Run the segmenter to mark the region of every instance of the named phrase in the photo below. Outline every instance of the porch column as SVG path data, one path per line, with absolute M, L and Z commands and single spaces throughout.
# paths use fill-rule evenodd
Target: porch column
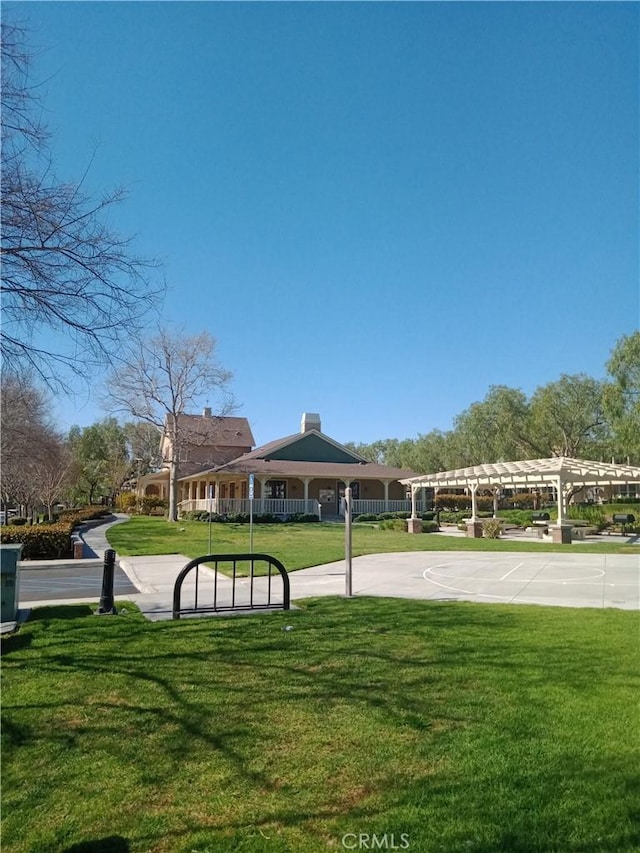
M 261 476 L 257 478 L 260 485 L 260 491 L 261 511 L 266 513 L 265 499 L 266 501 L 266 485 L 270 477 Z
M 411 519 L 417 519 L 416 504 L 416 497 L 417 487 L 413 484 L 411 484 Z M 388 485 L 387 490 L 388 492 Z
M 309 485 L 312 479 L 307 477 L 302 479 L 303 487 L 303 498 L 305 502 L 305 512 L 308 510 L 306 505 L 309 500 Z

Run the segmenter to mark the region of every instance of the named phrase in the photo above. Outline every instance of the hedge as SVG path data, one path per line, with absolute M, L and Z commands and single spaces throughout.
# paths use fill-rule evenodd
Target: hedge
M 104 507 L 92 506 L 83 509 L 66 511 L 60 515 L 57 521 L 51 524 L 46 523 L 33 525 L 3 525 L 0 531 L 0 543 L 5 544 L 23 544 L 21 559 L 68 559 L 73 557 L 73 551 L 71 537 L 74 528 L 84 522 L 103 517 L 110 514 L 110 510 Z
M 2 527 L 0 538 L 1 544 L 23 544 L 21 559 L 59 559 L 72 557 L 71 535 L 74 527 L 74 523 L 64 522 L 59 522 L 55 524 L 45 525 L 19 526 L 7 525 Z

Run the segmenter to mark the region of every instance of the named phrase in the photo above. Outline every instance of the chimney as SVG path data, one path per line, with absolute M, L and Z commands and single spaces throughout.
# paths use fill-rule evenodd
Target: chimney
M 203 417 L 207 418 L 211 418 L 212 416 L 212 409 L 209 407 L 205 407 L 203 410 Z
M 301 434 L 311 430 L 321 431 L 321 426 L 320 415 L 316 413 L 303 413 L 301 423 Z

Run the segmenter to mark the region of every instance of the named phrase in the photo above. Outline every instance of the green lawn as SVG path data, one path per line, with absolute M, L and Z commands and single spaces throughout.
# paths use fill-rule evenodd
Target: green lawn
M 640 849 L 638 756 L 638 617 L 630 612 L 444 602 L 328 598 L 309 600 L 303 610 L 269 615 L 149 624 L 131 605 L 118 617 L 95 617 L 88 606 L 44 608 L 3 643 L 3 853 L 116 853 L 202 853 L 342 850 L 345 833 L 382 836 L 417 853 L 551 853 L 629 853 Z
M 542 551 L 566 551 L 570 548 L 588 553 L 640 553 L 640 547 L 624 545 L 615 540 L 609 543 L 579 544 L 568 546 L 545 543 L 482 539 L 448 536 L 443 533 L 413 535 L 400 531 L 380 530 L 370 525 L 357 525 L 353 527 L 353 556 L 376 553 L 423 550 Z M 306 524 L 263 524 L 254 526 L 254 551 L 270 554 L 281 560 L 289 571 L 344 559 L 344 526 L 326 523 Z M 121 556 L 181 553 L 192 558 L 209 554 L 209 524 L 201 522 L 180 522 L 171 524 L 158 517 L 133 516 L 128 522 L 110 528 L 107 533 L 109 542 Z M 212 524 L 212 553 L 249 552 L 249 526 L 245 524 Z

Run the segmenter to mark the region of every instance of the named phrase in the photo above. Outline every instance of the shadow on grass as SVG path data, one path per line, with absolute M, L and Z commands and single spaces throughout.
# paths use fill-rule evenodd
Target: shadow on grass
M 120 836 L 110 836 L 100 839 L 84 841 L 65 848 L 61 853 L 127 853 L 131 849 L 128 841 L 124 838 Z
M 0 655 L 4 657 L 16 652 L 26 649 L 32 643 L 32 634 L 21 632 L 19 630 L 11 634 L 3 636 L 0 640 Z
M 8 664 L 15 688 L 27 679 L 32 687 L 23 694 L 11 692 L 6 706 L 12 762 L 36 741 L 79 750 L 106 749 L 123 769 L 145 767 L 140 784 L 152 791 L 209 756 L 213 764 L 222 761 L 247 790 L 272 800 L 253 825 L 303 826 L 314 821 L 357 820 L 379 823 L 392 809 L 414 809 L 416 835 L 423 823 L 445 826 L 448 812 L 460 812 L 462 830 L 451 829 L 447 850 L 506 851 L 517 853 L 533 850 L 606 851 L 613 847 L 573 843 L 566 825 L 553 827 L 553 810 L 562 787 L 589 785 L 605 764 L 606 756 L 597 755 L 589 767 L 568 751 L 561 775 L 536 754 L 538 733 L 543 737 L 561 691 L 574 690 L 586 697 L 598 678 L 612 669 L 611 649 L 604 642 L 593 651 L 588 645 L 593 636 L 607 636 L 607 626 L 626 625 L 633 614 L 518 607 L 358 598 L 354 599 L 307 599 L 300 611 L 243 619 L 208 619 L 150 624 L 140 619 L 86 619 L 93 609 L 79 605 L 42 608 L 40 620 L 29 627 L 30 640 Z M 298 763 L 325 717 L 340 722 L 344 716 L 350 747 L 342 746 L 337 732 L 330 730 L 314 741 L 325 749 L 347 753 L 371 744 L 352 721 L 359 717 L 391 742 L 415 744 L 427 761 L 452 761 L 459 729 L 472 756 L 462 769 L 443 769 L 419 782 L 402 778 L 397 790 L 383 777 L 371 782 L 371 794 L 384 796 L 383 805 L 367 799 L 349 801 L 330 786 L 317 792 L 311 804 L 291 786 L 289 764 L 278 757 L 288 752 Z M 495 739 L 497 732 L 512 751 L 509 759 L 483 774 L 481 738 Z M 533 808 L 546 812 L 550 828 L 544 843 L 531 842 Z M 243 831 L 242 816 L 228 818 L 210 837 L 223 841 L 220 831 Z M 625 764 L 609 769 L 618 786 L 632 783 Z M 129 849 L 75 845 L 69 851 Z M 534 766 L 519 767 L 520 756 L 535 757 Z M 502 821 L 499 811 L 521 794 Z M 630 837 L 623 824 L 617 836 L 625 845 Z M 301 726 L 290 741 L 287 721 Z M 486 832 L 474 836 L 477 814 Z M 201 831 L 195 821 L 184 834 Z M 518 720 L 510 717 L 510 708 L 518 709 Z M 123 737 L 123 731 L 145 735 Z M 25 717 L 32 729 L 21 727 Z
M 67 604 L 63 605 L 55 605 L 33 608 L 29 621 L 33 622 L 45 620 L 63 620 L 78 619 L 84 617 L 93 615 L 96 606 L 85 604 L 72 605 Z

